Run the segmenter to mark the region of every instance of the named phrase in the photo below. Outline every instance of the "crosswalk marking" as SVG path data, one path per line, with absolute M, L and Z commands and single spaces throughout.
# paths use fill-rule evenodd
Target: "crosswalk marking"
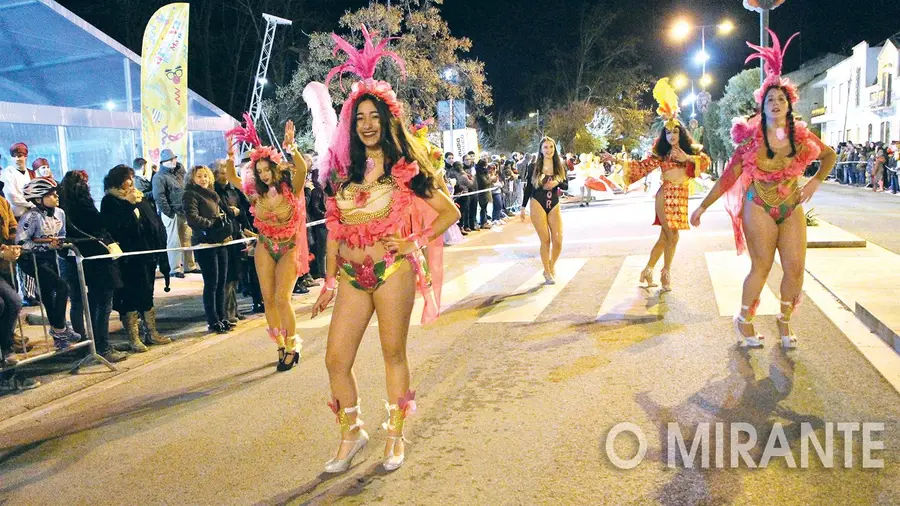
M 499 262 L 497 263 L 486 263 L 480 264 L 444 284 L 442 291 L 441 309 L 444 311 L 463 300 L 478 289 L 514 265 L 514 262 Z M 421 297 L 417 297 L 412 313 L 411 326 L 421 325 L 421 318 L 424 307 L 424 301 Z
M 650 255 L 631 255 L 626 257 L 613 283 L 605 297 L 597 316 L 596 321 L 600 322 L 625 320 L 630 321 L 655 320 L 661 316 L 659 298 L 651 298 L 652 294 L 657 293 L 661 288 L 645 288 L 643 284 L 639 283 L 640 274 L 646 265 Z M 655 282 L 659 281 L 657 276 Z
M 540 268 L 531 278 L 519 287 L 515 293 L 521 295 L 512 295 L 505 298 L 486 314 L 478 319 L 478 323 L 498 323 L 533 322 L 555 297 L 559 295 L 576 274 L 586 263 L 587 259 L 582 258 L 578 259 L 560 259 L 556 265 L 556 284 L 543 286 L 544 282 L 543 272 Z
M 524 283 L 511 293 L 497 294 L 502 300 L 486 313 L 476 319 L 476 323 L 532 323 L 562 293 L 573 278 L 589 259 L 585 258 L 562 258 L 557 265 L 557 284 L 545 286 L 541 266 L 531 262 L 527 268 L 533 273 Z M 657 288 L 646 289 L 639 281 L 640 272 L 646 264 L 649 255 L 630 255 L 625 258 L 596 316 L 596 321 L 634 321 L 655 320 L 663 317 Z M 731 316 L 739 309 L 743 280 L 750 267 L 749 257 L 735 255 L 734 251 L 705 252 L 706 265 L 720 316 Z M 444 283 L 442 294 L 442 312 L 458 304 L 517 265 L 514 261 L 477 264 L 456 277 Z M 297 328 L 305 330 L 325 328 L 331 323 L 332 308 L 315 319 L 309 319 L 310 305 L 299 310 Z M 761 295 L 761 303 L 756 313 L 762 315 L 773 315 L 779 312 L 778 298 L 766 285 Z M 411 317 L 411 326 L 419 326 L 424 303 L 421 297 L 417 297 Z M 369 326 L 377 326 L 377 320 L 374 316 Z M 655 281 L 659 284 L 659 269 L 655 273 Z
M 720 316 L 732 316 L 740 309 L 743 284 L 744 279 L 750 270 L 751 262 L 747 255 L 738 256 L 733 251 L 706 252 L 705 256 L 710 277 Z M 760 299 L 760 304 L 757 310 L 756 315 L 774 315 L 780 313 L 779 301 L 768 286 L 764 284 Z

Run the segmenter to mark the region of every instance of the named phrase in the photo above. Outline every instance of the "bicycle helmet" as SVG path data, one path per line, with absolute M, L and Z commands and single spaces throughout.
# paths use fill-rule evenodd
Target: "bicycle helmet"
M 25 199 L 31 201 L 31 200 L 40 199 L 53 192 L 57 191 L 57 185 L 52 179 L 38 178 L 30 181 L 25 185 L 23 191 Z

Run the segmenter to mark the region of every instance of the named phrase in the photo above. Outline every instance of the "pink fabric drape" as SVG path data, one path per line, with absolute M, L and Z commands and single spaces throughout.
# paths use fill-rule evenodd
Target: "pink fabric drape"
M 443 234 L 427 244 L 426 253 L 426 265 L 417 265 L 417 286 L 424 299 L 424 308 L 421 323 L 426 324 L 436 321 L 440 313 L 441 294 L 443 278 Z M 412 234 L 421 234 L 431 229 L 433 223 L 439 214 L 421 198 L 415 197 L 411 212 Z M 430 286 L 428 281 L 430 276 Z

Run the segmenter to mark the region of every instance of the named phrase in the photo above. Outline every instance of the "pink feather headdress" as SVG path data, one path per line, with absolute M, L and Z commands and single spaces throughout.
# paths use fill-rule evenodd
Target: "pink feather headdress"
M 759 59 L 765 62 L 766 77 L 762 86 L 753 93 L 757 103 L 761 106 L 765 91 L 774 86 L 783 87 L 786 91 L 788 99 L 794 105 L 799 98 L 797 88 L 786 78 L 782 78 L 783 61 L 787 48 L 793 39 L 798 36 L 799 32 L 789 38 L 783 47 L 773 30 L 767 29 L 772 39 L 772 47 L 767 48 L 747 42 L 748 46 L 756 51 L 745 60 L 745 64 L 755 59 Z
M 243 191 L 247 196 L 256 194 L 254 172 L 252 167 L 258 160 L 266 158 L 270 160 L 277 165 L 282 163 L 283 158 L 280 152 L 276 149 L 270 146 L 264 146 L 258 134 L 253 121 L 249 114 L 245 112 L 243 116 L 245 122 L 245 126 L 239 126 L 226 132 L 224 137 L 228 138 L 231 137 L 235 145 L 242 143 L 248 143 L 252 148 L 249 154 L 251 162 L 244 167 L 241 172 L 242 186 Z
M 278 150 L 270 146 L 263 146 L 252 119 L 246 111 L 243 115 L 245 126 L 239 126 L 225 133 L 226 138 L 232 137 L 236 145 L 240 143 L 248 143 L 252 148 L 250 155 L 250 159 L 254 163 L 260 159 L 267 158 L 279 165 L 282 161 L 282 155 Z
M 359 51 L 339 35 L 331 34 L 335 43 L 334 56 L 343 51 L 347 56 L 347 61 L 331 70 L 328 74 L 325 82 L 326 86 L 336 76 L 341 76 L 345 73 L 355 74 L 362 79 L 353 84 L 348 98 L 343 104 L 337 128 L 327 155 L 320 158 L 320 180 L 324 185 L 329 179 L 334 171 L 342 178 L 346 177 L 350 161 L 349 153 L 351 116 L 355 103 L 364 95 L 372 95 L 384 101 L 388 106 L 391 114 L 402 121 L 403 107 L 389 83 L 373 79 L 378 62 L 385 57 L 391 58 L 398 66 L 404 77 L 406 76 L 405 63 L 396 53 L 385 49 L 386 45 L 395 38 L 390 37 L 382 39 L 376 45 L 373 40 L 374 33 L 370 33 L 363 24 L 362 29 L 364 48 Z

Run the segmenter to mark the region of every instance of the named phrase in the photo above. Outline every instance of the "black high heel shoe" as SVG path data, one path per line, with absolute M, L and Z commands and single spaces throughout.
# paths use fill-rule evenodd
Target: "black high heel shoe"
M 282 372 L 287 371 L 293 368 L 299 361 L 300 355 L 299 351 L 295 350 L 289 353 L 285 353 L 282 359 L 278 362 L 277 370 Z

